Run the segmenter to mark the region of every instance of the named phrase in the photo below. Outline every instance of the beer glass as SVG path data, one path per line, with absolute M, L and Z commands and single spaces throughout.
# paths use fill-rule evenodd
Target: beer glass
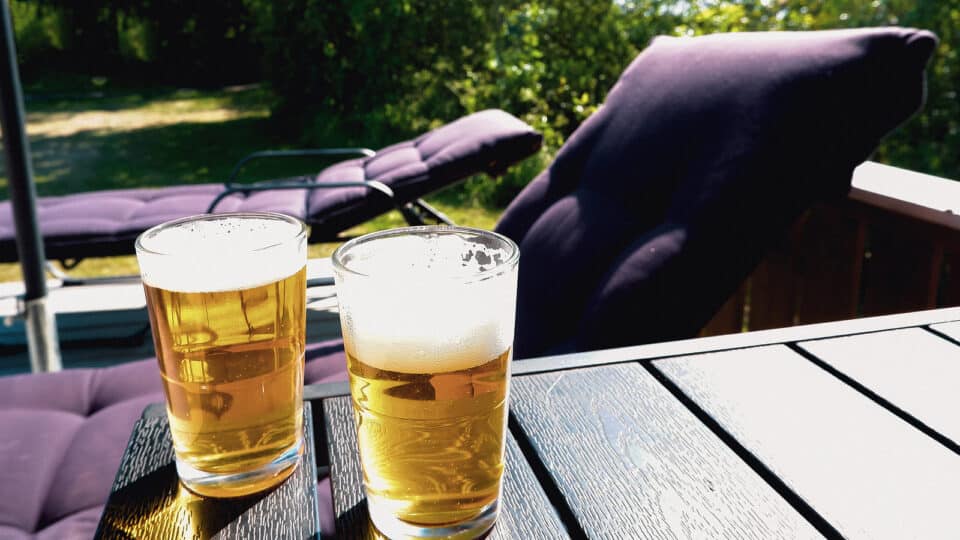
M 370 517 L 376 528 L 389 537 L 475 537 L 491 528 L 497 516 L 503 469 L 509 375 L 514 327 L 519 250 L 512 241 L 496 233 L 464 227 L 408 227 L 375 233 L 352 240 L 335 250 L 333 262 L 360 454 Z
M 302 222 L 280 214 L 258 213 L 202 215 L 168 222 L 146 231 L 137 239 L 136 248 L 166 401 L 178 475 L 188 489 L 203 496 L 228 497 L 247 495 L 277 485 L 293 472 L 302 450 L 302 399 L 305 339 L 306 228 Z

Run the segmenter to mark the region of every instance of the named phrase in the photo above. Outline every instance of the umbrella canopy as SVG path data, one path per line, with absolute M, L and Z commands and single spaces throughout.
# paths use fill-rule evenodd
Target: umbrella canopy
M 61 369 L 61 364 L 56 329 L 52 311 L 47 309 L 47 292 L 44 269 L 45 265 L 45 255 L 36 215 L 35 188 L 29 146 L 25 131 L 22 93 L 17 66 L 13 29 L 8 0 L 2 0 L 0 38 L 0 120 L 10 196 L 16 232 L 16 242 L 26 290 L 23 299 L 23 313 L 26 319 L 26 328 L 32 371 L 55 371 Z

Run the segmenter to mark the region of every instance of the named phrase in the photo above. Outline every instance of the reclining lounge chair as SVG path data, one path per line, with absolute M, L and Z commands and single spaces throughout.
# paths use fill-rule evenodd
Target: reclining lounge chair
M 210 212 L 265 211 L 281 212 L 301 219 L 311 226 L 311 241 L 332 241 L 343 231 L 395 208 L 400 209 L 409 222 L 416 223 L 424 213 L 443 221 L 420 197 L 481 172 L 495 176 L 539 149 L 543 137 L 528 125 L 504 111 L 488 110 L 466 116 L 411 140 L 392 145 L 377 152 L 361 149 L 267 152 L 253 154 L 240 162 L 226 184 L 211 184 L 103 191 L 38 199 L 38 219 L 48 259 L 63 261 L 102 256 L 133 254 L 135 237 L 150 227 L 175 218 Z M 363 156 L 335 164 L 312 176 L 251 184 L 236 184 L 233 179 L 241 166 L 252 159 L 298 155 L 328 155 L 347 152 Z M 11 204 L 0 201 L 0 262 L 13 262 L 17 260 Z
M 521 244 L 516 357 L 608 347 L 693 336 L 802 211 L 819 200 L 846 194 L 854 167 L 867 158 L 882 137 L 914 113 L 923 101 L 924 67 L 937 41 L 930 33 L 904 28 L 796 34 L 743 34 L 657 39 L 627 68 L 601 108 L 574 133 L 549 167 L 512 202 L 497 228 Z M 107 496 L 130 430 L 146 403 L 163 400 L 154 359 L 111 368 L 0 378 L 0 535 L 15 538 L 82 538 L 91 536 Z M 340 342 L 308 345 L 306 383 L 342 380 L 347 376 Z M 327 478 L 319 483 L 322 525 L 328 532 L 334 525 Z

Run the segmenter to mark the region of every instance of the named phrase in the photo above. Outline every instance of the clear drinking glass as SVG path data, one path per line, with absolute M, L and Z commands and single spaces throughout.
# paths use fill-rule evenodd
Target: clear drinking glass
M 388 537 L 476 537 L 489 529 L 497 518 L 503 468 L 510 366 L 514 329 L 519 249 L 511 240 L 494 232 L 458 227 L 413 227 L 373 233 L 343 244 L 332 256 L 369 512 L 374 525 Z
M 247 495 L 277 485 L 293 472 L 302 450 L 302 401 L 305 337 L 306 227 L 298 220 L 276 213 L 239 213 L 195 216 L 166 223 L 144 232 L 135 242 L 164 390 L 179 477 L 186 487 L 201 495 L 219 497 Z

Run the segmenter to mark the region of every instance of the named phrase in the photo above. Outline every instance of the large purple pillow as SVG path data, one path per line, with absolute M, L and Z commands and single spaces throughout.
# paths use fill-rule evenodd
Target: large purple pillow
M 555 161 L 512 202 L 497 228 L 521 244 L 516 354 L 520 358 L 554 352 L 594 349 L 693 336 L 754 267 L 766 250 L 812 202 L 847 193 L 853 168 L 868 157 L 882 137 L 913 114 L 923 103 L 925 65 L 937 42 L 932 33 L 910 29 L 886 28 L 835 31 L 726 34 L 689 38 L 658 38 L 632 62 L 608 95 L 603 107 L 583 123 L 559 152 Z

